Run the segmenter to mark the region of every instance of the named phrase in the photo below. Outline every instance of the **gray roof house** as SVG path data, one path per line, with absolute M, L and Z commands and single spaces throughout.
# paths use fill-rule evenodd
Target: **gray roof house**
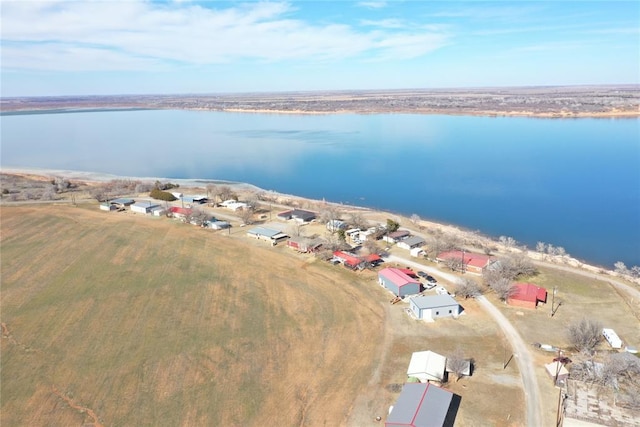
M 400 248 L 411 250 L 411 249 L 423 246 L 426 243 L 424 239 L 418 236 L 410 236 L 398 242 L 397 245 Z
M 385 427 L 450 427 L 454 425 L 455 420 L 460 402 L 460 397 L 449 391 L 429 383 L 405 383 L 403 388 L 385 423 Z
M 248 230 L 247 235 L 254 238 L 271 242 L 273 246 L 279 242 L 290 237 L 278 230 L 268 228 L 259 226 Z
M 154 208 L 156 208 L 161 207 L 156 203 L 148 201 L 139 201 L 137 202 L 136 202 L 130 206 L 131 212 L 133 212 L 147 214 L 151 213 Z
M 409 299 L 410 307 L 409 307 L 414 316 L 418 319 L 432 321 L 438 318 L 447 317 L 457 317 L 460 313 L 460 307 L 456 300 L 449 294 L 442 295 L 429 295 L 412 297 Z

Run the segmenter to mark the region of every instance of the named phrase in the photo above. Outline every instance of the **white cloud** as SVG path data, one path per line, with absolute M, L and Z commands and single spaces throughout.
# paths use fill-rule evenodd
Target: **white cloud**
M 385 1 L 362 1 L 358 3 L 359 6 L 368 8 L 373 9 L 378 9 L 383 8 L 387 6 L 387 2 Z
M 74 69 L 135 70 L 155 68 L 163 64 L 181 63 L 197 65 L 223 63 L 247 59 L 263 61 L 275 61 L 299 59 L 310 61 L 323 61 L 357 57 L 365 58 L 392 57 L 394 49 L 402 59 L 424 54 L 445 44 L 447 36 L 436 28 L 422 29 L 426 33 L 419 37 L 404 28 L 400 21 L 378 21 L 377 29 L 368 31 L 342 24 L 312 24 L 292 17 L 295 11 L 288 3 L 242 3 L 226 9 L 213 9 L 189 2 L 157 3 L 142 1 L 111 2 L 97 1 L 52 1 L 48 2 L 3 2 L 2 25 L 2 66 L 6 69 L 37 69 L 69 70 Z

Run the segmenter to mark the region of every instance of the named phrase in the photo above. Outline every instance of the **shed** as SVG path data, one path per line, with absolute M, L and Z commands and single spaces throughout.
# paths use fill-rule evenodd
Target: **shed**
M 514 283 L 514 293 L 507 298 L 507 303 L 515 306 L 529 308 L 536 308 L 538 302 L 546 303 L 547 295 L 546 289 L 530 283 Z
M 398 268 L 389 267 L 381 270 L 378 274 L 378 280 L 381 286 L 383 286 L 399 297 L 403 297 L 408 295 L 417 294 L 421 291 L 421 287 L 420 282 L 409 276 Z
M 397 246 L 404 249 L 409 250 L 423 246 L 426 243 L 424 239 L 418 236 L 410 236 L 402 240 L 397 243 Z
M 159 206 L 155 206 L 157 207 L 151 209 L 151 214 L 154 216 L 161 216 L 165 215 L 167 211 L 164 207 Z
M 153 202 L 147 201 L 138 201 L 131 205 L 130 209 L 132 212 L 145 214 L 150 214 L 154 208 L 158 208 L 161 207 L 157 204 Z
M 412 383 L 405 383 L 403 388 L 387 418 L 384 427 L 450 427 L 454 425 L 460 400 L 460 397 L 448 390 L 444 389 L 432 384 Z
M 432 321 L 438 318 L 449 317 L 457 317 L 460 312 L 460 307 L 456 300 L 449 294 L 442 295 L 432 295 L 411 297 L 409 300 L 411 312 L 419 319 Z
M 407 377 L 417 377 L 421 382 L 436 381 L 441 383 L 444 379 L 446 364 L 446 357 L 431 351 L 420 351 L 412 354 L 407 373 Z

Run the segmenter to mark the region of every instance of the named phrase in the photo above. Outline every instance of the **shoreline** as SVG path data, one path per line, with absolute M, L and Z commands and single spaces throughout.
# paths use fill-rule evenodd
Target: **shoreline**
M 470 230 L 455 224 L 439 222 L 421 218 L 419 223 L 414 223 L 406 215 L 367 207 L 307 198 L 295 195 L 281 193 L 274 190 L 264 189 L 249 183 L 223 180 L 198 178 L 190 179 L 176 179 L 164 177 L 144 177 L 126 176 L 95 172 L 71 170 L 27 167 L 7 167 L 0 170 L 4 174 L 15 175 L 33 178 L 41 178 L 63 177 L 71 180 L 82 181 L 86 184 L 108 182 L 112 180 L 127 180 L 148 182 L 165 181 L 176 183 L 182 188 L 202 188 L 208 184 L 226 185 L 244 192 L 262 192 L 270 194 L 277 198 L 277 204 L 285 205 L 290 204 L 298 205 L 306 203 L 316 205 L 326 204 L 339 207 L 380 217 L 391 217 L 395 219 L 402 219 L 404 228 L 420 228 L 420 232 L 412 231 L 419 235 L 423 235 L 422 229 L 433 229 L 445 233 L 450 233 L 460 238 L 465 245 L 469 247 L 468 240 L 484 242 L 496 248 L 499 255 L 506 255 L 518 253 L 523 253 L 534 262 L 546 264 L 551 267 L 570 267 L 597 275 L 602 275 L 627 280 L 633 283 L 640 283 L 640 280 L 620 275 L 609 267 L 596 265 L 573 257 L 569 254 L 565 255 L 553 255 L 540 253 L 527 248 L 523 249 L 516 244 L 512 246 L 506 246 L 499 241 L 476 231 Z M 3 201 L 0 206 L 12 204 Z M 413 227 L 407 225 L 411 223 Z

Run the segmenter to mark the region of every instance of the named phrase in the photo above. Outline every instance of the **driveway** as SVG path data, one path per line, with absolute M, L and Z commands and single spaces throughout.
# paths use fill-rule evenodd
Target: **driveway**
M 489 301 L 483 296 L 475 298 L 480 304 L 494 319 L 500 327 L 512 348 L 513 354 L 520 372 L 525 396 L 526 408 L 526 419 L 528 427 L 538 427 L 543 425 L 541 417 L 542 409 L 539 388 L 532 357 L 528 347 L 519 334 L 506 317 Z M 442 278 L 451 284 L 457 283 L 459 279 L 457 276 L 440 270 L 434 267 L 426 266 L 410 260 L 393 255 L 385 256 L 385 261 L 391 263 L 396 263 L 407 266 L 433 274 L 438 278 Z

